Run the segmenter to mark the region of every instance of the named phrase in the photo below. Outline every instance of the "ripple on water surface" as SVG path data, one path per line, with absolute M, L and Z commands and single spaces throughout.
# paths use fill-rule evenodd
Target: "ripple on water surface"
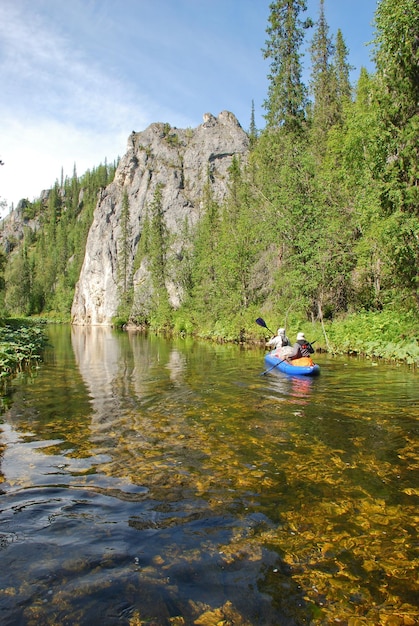
M 161 625 L 234 623 L 255 626 L 345 623 L 415 624 L 418 610 L 413 575 L 418 566 L 414 522 L 418 501 L 417 376 L 357 361 L 320 357 L 322 372 L 318 379 L 293 379 L 277 373 L 263 374 L 263 353 L 231 346 L 210 346 L 114 334 L 103 330 L 72 330 L 71 342 L 55 328 L 55 342 L 59 347 L 35 376 L 16 380 L 12 403 L 3 416 L 1 440 L 3 481 L 0 508 L 1 571 L 0 576 L 0 622 L 6 624 L 150 624 Z

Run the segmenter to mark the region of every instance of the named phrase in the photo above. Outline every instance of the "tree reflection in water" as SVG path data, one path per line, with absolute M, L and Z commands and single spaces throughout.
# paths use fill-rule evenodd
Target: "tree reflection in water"
M 413 584 L 417 558 L 414 553 L 414 518 L 417 501 L 417 447 L 415 407 L 418 399 L 416 375 L 391 368 L 372 368 L 364 362 L 324 359 L 319 379 L 289 378 L 277 372 L 260 377 L 263 356 L 259 350 L 117 333 L 98 327 L 50 329 L 54 350 L 37 374 L 15 381 L 13 403 L 4 413 L 2 469 L 4 476 L 0 529 L 3 549 L 0 599 L 5 623 L 53 623 L 212 624 L 216 623 L 253 624 L 415 623 L 417 607 Z

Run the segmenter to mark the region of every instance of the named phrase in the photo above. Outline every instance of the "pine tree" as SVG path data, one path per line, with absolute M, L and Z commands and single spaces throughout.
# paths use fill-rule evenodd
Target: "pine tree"
M 307 96 L 305 87 L 302 80 L 301 54 L 300 50 L 304 37 L 304 30 L 312 25 L 312 21 L 308 19 L 303 22 L 299 17 L 300 12 L 306 11 L 306 0 L 276 0 L 270 4 L 269 26 L 265 29 L 270 38 L 266 41 L 266 47 L 263 51 L 265 59 L 271 59 L 268 93 L 268 97 L 264 104 L 266 111 L 265 117 L 270 128 L 285 126 L 291 129 L 298 128 L 304 119 Z
M 208 310 L 216 315 L 220 301 L 220 295 L 218 290 L 219 284 L 217 269 L 218 269 L 219 245 L 221 222 L 220 207 L 213 197 L 209 180 L 204 190 L 203 207 L 203 213 L 198 224 L 194 238 L 194 248 L 192 264 L 192 285 L 191 294 L 194 306 L 198 312 L 208 315 Z
M 15 314 L 24 315 L 28 315 L 35 312 L 31 310 L 31 273 L 27 247 L 25 242 L 15 256 L 14 264 L 7 267 L 5 274 L 6 283 L 8 286 L 5 300 L 6 308 Z
M 55 241 L 57 225 L 59 219 L 61 214 L 62 204 L 61 196 L 58 181 L 56 181 L 53 187 L 50 191 L 48 199 L 48 203 L 47 210 L 45 217 L 48 233 L 49 241 L 52 246 Z
M 324 7 L 324 0 L 320 0 L 320 11 L 318 20 L 310 48 L 312 64 L 311 81 L 311 89 L 314 97 L 313 114 L 313 120 L 315 135 L 315 142 L 322 153 L 325 149 L 325 144 L 327 136 L 327 132 L 336 120 L 336 94 L 337 90 L 336 77 L 332 67 L 331 61 L 334 50 L 332 40 L 329 36 L 328 32 L 329 28 L 325 18 Z
M 6 264 L 6 257 L 2 250 L 0 250 L 0 291 L 1 293 L 4 289 L 5 285 L 4 280 L 4 271 Z
M 260 253 L 261 232 L 263 228 L 259 220 L 255 218 L 255 201 L 244 169 L 237 158 L 233 157 L 229 172 L 229 194 L 222 211 L 221 218 L 218 254 L 218 280 L 221 285 L 225 310 L 230 316 L 239 310 L 245 311 L 257 297 L 257 287 L 254 278 L 254 268 Z
M 130 210 L 128 194 L 126 189 L 123 194 L 120 222 L 120 235 L 118 243 L 118 280 L 122 298 L 125 298 L 130 288 L 130 268 L 131 246 L 131 237 L 132 231 L 130 219 Z
M 254 102 L 252 99 L 251 113 L 251 117 L 249 131 L 249 140 L 250 148 L 252 149 L 256 143 L 258 134 L 256 125 L 255 120 L 255 109 Z
M 352 89 L 350 81 L 350 72 L 353 68 L 348 61 L 349 52 L 340 29 L 338 29 L 336 37 L 335 51 L 333 63 L 336 75 L 337 97 L 339 114 L 341 117 L 343 104 L 350 100 L 352 95 Z
M 153 296 L 155 304 L 154 308 L 156 316 L 162 326 L 168 322 L 170 309 L 166 281 L 167 254 L 169 242 L 169 233 L 165 222 L 162 203 L 162 184 L 158 184 L 155 190 L 152 202 L 150 206 L 150 223 L 148 235 L 148 250 L 149 264 L 154 291 Z

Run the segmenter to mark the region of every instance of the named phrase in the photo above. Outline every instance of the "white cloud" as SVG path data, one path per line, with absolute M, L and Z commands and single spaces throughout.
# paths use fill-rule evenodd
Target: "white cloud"
M 125 152 L 127 135 L 116 130 L 99 136 L 96 132 L 82 131 L 73 125 L 56 121 L 38 121 L 29 125 L 13 122 L 9 126 L 9 132 L 2 135 L 2 147 L 6 156 L 2 157 L 5 163 L 0 170 L 0 196 L 15 205 L 22 198 L 27 198 L 32 201 L 39 196 L 42 190 L 51 187 L 56 179 L 60 179 L 62 167 L 65 176 L 72 176 L 75 163 L 79 175 L 107 160 L 111 162 Z
M 182 128 L 199 125 L 205 112 L 217 113 L 226 109 L 233 112 L 246 129 L 250 121 L 252 99 L 255 103 L 256 123 L 263 126 L 262 103 L 266 97 L 268 64 L 262 58 L 269 7 L 258 0 L 106 0 L 0 0 L 0 81 L 2 92 L 0 103 L 0 157 L 6 164 L 0 168 L 0 198 L 15 204 L 23 197 L 34 198 L 60 176 L 62 166 L 66 175 L 72 175 L 74 162 L 79 175 L 107 159 L 111 161 L 124 153 L 127 139 L 132 130 L 140 131 L 153 122 L 166 122 Z M 360 37 L 362 8 L 370 16 L 376 0 L 327 0 L 339 20 L 345 16 L 344 32 L 349 27 L 353 36 Z M 313 17 L 318 11 L 318 0 L 309 0 Z M 352 11 L 355 2 L 358 12 Z
M 32 12 L 27 20 L 23 20 L 24 2 L 15 4 L 0 4 L 0 38 L 3 42 L 0 52 L 0 68 L 3 91 L 9 97 L 0 101 L 0 158 L 6 163 L 0 169 L 0 200 L 16 205 L 21 198 L 35 199 L 44 188 L 49 188 L 64 170 L 64 175 L 72 175 L 75 162 L 79 176 L 107 158 L 110 163 L 125 152 L 127 137 L 132 130 L 142 130 L 164 112 L 141 93 L 135 94 L 131 87 L 123 83 L 119 76 L 103 70 L 95 60 L 84 58 L 73 42 L 53 31 L 44 20 Z

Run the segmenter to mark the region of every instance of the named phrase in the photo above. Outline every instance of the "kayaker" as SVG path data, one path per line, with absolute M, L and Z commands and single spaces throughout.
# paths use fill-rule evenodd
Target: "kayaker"
M 289 339 L 286 335 L 285 328 L 278 328 L 277 335 L 270 339 L 266 344 L 267 347 L 272 347 L 273 349 L 277 349 L 288 346 L 291 346 L 291 343 Z
M 310 355 L 314 353 L 314 350 L 311 344 L 307 341 L 303 332 L 299 332 L 297 335 L 296 342 L 293 347 L 292 352 L 286 356 L 286 361 L 293 361 L 298 359 L 307 358 L 311 359 Z

